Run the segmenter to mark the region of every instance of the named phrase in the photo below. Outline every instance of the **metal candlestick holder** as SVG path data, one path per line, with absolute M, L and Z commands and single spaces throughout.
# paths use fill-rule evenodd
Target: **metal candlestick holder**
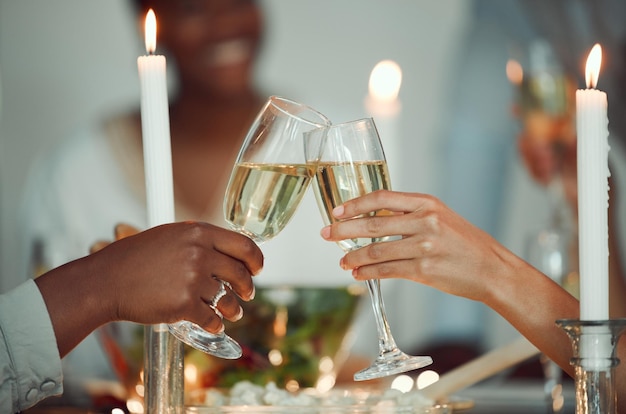
M 145 393 L 144 398 L 145 414 L 182 414 L 184 409 L 183 351 L 183 344 L 168 332 L 167 325 L 147 325 L 144 329 L 144 377 Z
M 620 362 L 616 355 L 616 346 L 619 338 L 626 328 L 626 319 L 598 320 L 591 321 L 571 319 L 556 320 L 557 326 L 561 327 L 568 335 L 572 343 L 573 355 L 570 363 L 575 369 L 576 414 L 617 414 L 617 396 L 615 368 Z

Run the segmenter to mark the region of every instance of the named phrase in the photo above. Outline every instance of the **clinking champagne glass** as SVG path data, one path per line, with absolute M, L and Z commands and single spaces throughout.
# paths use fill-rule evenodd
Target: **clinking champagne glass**
M 316 174 L 316 178 L 313 188 L 323 219 L 327 225 L 337 220 L 332 215 L 332 210 L 337 206 L 349 200 L 380 189 L 391 189 L 389 175 L 383 149 L 373 119 L 368 118 L 331 126 L 308 133 L 306 142 L 307 158 L 316 159 L 318 142 L 325 141 Z M 421 368 L 432 363 L 431 356 L 409 356 L 398 348 L 392 336 L 386 316 L 379 280 L 375 279 L 366 282 L 369 291 L 377 326 L 379 345 L 379 355 L 369 367 L 356 373 L 353 379 L 360 381 L 383 377 Z M 363 247 L 371 243 L 389 241 L 391 237 L 365 238 L 343 240 L 337 243 L 346 252 Z M 376 211 L 370 215 L 392 214 L 387 211 Z
M 304 133 L 314 129 L 329 126 L 330 122 L 325 116 L 310 107 L 288 99 L 272 96 L 268 100 L 252 124 L 245 138 L 232 171 L 224 199 L 224 212 L 226 220 L 231 229 L 247 236 L 256 243 L 260 244 L 274 237 L 283 230 L 294 214 L 304 195 L 314 175 L 320 155 L 322 141 L 319 142 L 316 152 L 311 145 L 312 156 L 307 161 L 304 154 Z M 231 338 L 224 334 L 224 341 L 241 356 L 241 347 Z

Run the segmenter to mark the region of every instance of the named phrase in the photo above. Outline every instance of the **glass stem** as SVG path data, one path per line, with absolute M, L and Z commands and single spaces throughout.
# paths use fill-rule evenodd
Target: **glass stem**
M 376 279 L 368 280 L 366 282 L 370 295 L 378 333 L 380 354 L 382 354 L 394 351 L 398 348 L 393 337 L 392 336 L 385 312 L 384 304 L 380 286 L 380 282 L 377 278 Z

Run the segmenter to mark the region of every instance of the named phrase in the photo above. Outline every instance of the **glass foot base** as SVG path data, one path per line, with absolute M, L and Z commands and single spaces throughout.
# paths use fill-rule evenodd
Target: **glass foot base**
M 238 343 L 224 333 L 220 334 L 212 334 L 206 331 L 194 323 L 185 321 L 174 324 L 168 325 L 169 331 L 177 338 L 188 345 L 206 353 L 224 359 L 239 359 L 242 355 L 242 348 Z
M 433 363 L 432 358 L 428 356 L 410 356 L 401 351 L 396 349 L 396 350 L 382 354 L 367 368 L 360 371 L 354 374 L 354 381 L 361 381 L 389 376 L 425 367 Z

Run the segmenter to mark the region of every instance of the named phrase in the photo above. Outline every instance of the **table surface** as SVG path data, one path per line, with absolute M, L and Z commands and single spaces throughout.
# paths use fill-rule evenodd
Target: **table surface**
M 542 382 L 538 380 L 520 380 L 504 382 L 489 381 L 466 389 L 455 394 L 452 399 L 459 407 L 452 412 L 456 414 L 543 414 L 549 413 Z M 99 411 L 75 408 L 43 405 L 26 411 L 27 414 L 90 414 L 99 413 Z M 563 387 L 564 407 L 560 414 L 570 414 L 575 412 L 575 395 L 572 383 L 566 382 Z
M 456 411 L 460 413 L 473 414 L 532 414 L 536 413 L 545 414 L 549 412 L 542 381 L 527 381 L 512 381 L 500 384 L 494 383 L 487 383 L 474 386 L 457 393 L 455 397 L 461 401 L 465 400 L 474 401 L 473 407 Z M 563 408 L 560 413 L 567 414 L 575 412 L 575 391 L 572 383 L 566 382 L 563 387 L 562 393 L 563 399 Z

